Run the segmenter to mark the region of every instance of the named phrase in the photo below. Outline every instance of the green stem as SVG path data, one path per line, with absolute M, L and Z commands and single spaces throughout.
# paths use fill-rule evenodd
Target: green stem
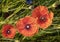
M 26 37 L 25 36 L 21 39 L 24 40 Z
M 56 1 L 55 3 L 48 7 L 49 8 L 56 7 Z
M 21 42 L 19 40 L 15 40 L 14 42 Z
M 2 40 L 6 40 L 15 41 L 15 39 L 10 39 L 4 38 L 0 38 Z
M 9 17 L 6 18 L 7 21 L 9 19 L 22 9 L 24 5 L 19 6 Z
M 4 24 L 6 22 L 2 21 L 1 20 L 0 24 Z

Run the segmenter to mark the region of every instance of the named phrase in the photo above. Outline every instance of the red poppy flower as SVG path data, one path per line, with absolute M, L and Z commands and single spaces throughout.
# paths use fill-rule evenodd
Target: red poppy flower
M 37 17 L 38 18 L 37 22 L 40 26 L 40 28 L 45 29 L 52 24 L 53 14 L 53 12 L 49 12 L 47 7 L 43 6 L 39 6 L 35 8 L 32 12 L 32 17 L 36 18 Z
M 6 24 L 2 26 L 2 36 L 6 38 L 14 38 L 15 34 L 16 34 L 16 30 L 15 29 L 12 25 L 8 24 Z
M 38 32 L 38 24 L 36 23 L 37 21 L 38 20 L 34 18 L 29 16 L 24 17 L 26 18 L 21 18 L 21 19 L 17 21 L 16 26 L 19 32 L 20 33 L 24 36 L 28 36 L 28 37 L 32 36 L 36 33 Z

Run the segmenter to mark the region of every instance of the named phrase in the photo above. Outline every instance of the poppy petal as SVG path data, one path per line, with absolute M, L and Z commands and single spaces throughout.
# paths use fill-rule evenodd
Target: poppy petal
M 35 8 L 32 12 L 32 17 L 37 18 L 38 18 L 37 21 L 37 22 L 39 25 L 41 29 L 45 29 L 52 24 L 53 14 L 53 12 L 50 12 L 49 14 L 48 8 L 45 6 L 39 6 Z
M 36 22 L 37 22 L 37 19 L 34 18 L 29 16 L 25 16 L 27 17 L 21 18 L 21 19 L 17 21 L 16 26 L 19 32 L 20 33 L 24 36 L 25 36 L 29 37 L 35 35 L 33 34 L 37 33 L 38 29 L 38 26 Z M 25 27 L 27 26 L 30 28 Z M 28 24 L 29 24 L 30 25 L 28 25 Z M 19 26 L 18 27 L 18 25 L 19 25 Z
M 6 38 L 14 38 L 15 34 L 16 34 L 16 30 L 15 29 L 12 25 L 8 24 L 4 24 L 2 27 L 2 36 Z

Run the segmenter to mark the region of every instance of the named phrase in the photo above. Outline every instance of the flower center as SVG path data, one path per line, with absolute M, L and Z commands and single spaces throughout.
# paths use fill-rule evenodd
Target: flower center
M 31 25 L 30 27 L 30 24 L 28 24 L 24 27 L 27 29 L 30 29 Z
M 12 32 L 9 30 L 7 30 L 6 33 L 9 34 Z
M 43 22 L 47 21 L 46 20 L 46 17 L 42 17 L 44 16 L 40 17 L 40 21 Z

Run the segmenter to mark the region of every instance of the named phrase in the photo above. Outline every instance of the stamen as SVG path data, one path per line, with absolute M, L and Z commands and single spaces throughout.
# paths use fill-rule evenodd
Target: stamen
M 40 17 L 40 21 L 45 22 L 46 21 L 46 17 L 42 17 L 44 16 Z
M 27 29 L 30 29 L 31 25 L 30 27 L 30 24 L 28 24 L 24 27 Z
M 29 26 L 26 27 L 29 28 Z
M 7 34 L 11 34 L 9 33 L 12 31 L 8 30 L 6 32 Z

